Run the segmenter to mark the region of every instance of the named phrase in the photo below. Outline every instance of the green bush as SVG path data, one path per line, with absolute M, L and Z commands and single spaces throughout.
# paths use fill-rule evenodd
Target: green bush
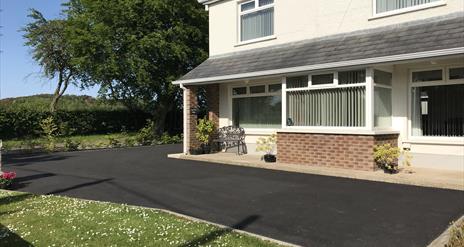
M 117 147 L 121 147 L 121 142 L 117 139 L 113 137 L 108 137 L 108 147 L 113 148 Z
M 197 129 L 196 134 L 196 138 L 203 144 L 209 144 L 211 137 L 211 136 L 215 129 L 215 126 L 213 121 L 209 120 L 205 117 L 205 118 L 199 120 L 199 121 L 196 128 Z
M 140 129 L 135 138 L 136 138 L 136 141 L 142 145 L 150 145 L 155 141 L 157 137 L 155 133 L 155 125 L 153 121 L 152 120 L 148 120 L 146 125 L 141 129 Z
M 77 141 L 73 141 L 73 140 L 69 138 L 65 140 L 65 150 L 68 151 L 77 151 L 80 145 L 80 142 L 76 140 Z
M 174 144 L 181 143 L 182 141 L 182 137 L 179 135 L 170 136 L 168 133 L 164 133 L 160 138 L 159 142 L 157 143 L 162 144 Z
M 43 134 L 47 141 L 45 148 L 47 151 L 52 152 L 55 150 L 56 143 L 55 139 L 57 134 L 58 128 L 52 116 L 49 116 L 41 121 L 40 126 L 42 130 L 42 134 Z
M 398 170 L 398 160 L 400 153 L 400 149 L 396 147 L 392 147 L 391 144 L 383 144 L 385 145 L 381 145 L 375 146 L 374 151 L 374 159 L 378 166 L 386 171 L 393 173 L 396 173 Z

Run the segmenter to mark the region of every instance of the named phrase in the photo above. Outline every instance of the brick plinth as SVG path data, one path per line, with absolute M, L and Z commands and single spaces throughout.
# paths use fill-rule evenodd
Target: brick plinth
M 325 134 L 303 133 L 285 133 L 279 132 L 277 135 L 277 157 L 279 162 L 297 164 L 319 166 L 342 168 L 361 170 L 367 170 L 371 171 L 377 169 L 373 157 L 373 150 L 375 145 L 389 143 L 394 146 L 398 145 L 398 134 L 380 135 L 365 135 L 343 134 Z
M 196 138 L 195 134 L 198 120 L 195 111 L 197 109 L 198 103 L 197 95 L 198 91 L 198 86 L 186 86 L 184 90 L 184 96 L 187 99 L 184 106 L 187 111 L 187 115 L 185 120 L 187 124 L 187 129 L 184 130 L 184 137 L 187 141 L 187 151 L 200 147 L 200 142 Z M 208 114 L 208 118 L 214 122 L 216 126 L 219 126 L 219 84 L 212 84 L 204 86 L 206 90 L 206 96 L 209 110 Z

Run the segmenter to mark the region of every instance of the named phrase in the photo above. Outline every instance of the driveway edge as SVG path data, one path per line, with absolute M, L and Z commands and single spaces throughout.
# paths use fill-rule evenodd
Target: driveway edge
M 453 227 L 456 227 L 461 224 L 464 223 L 464 215 L 463 215 L 456 221 L 446 229 L 443 233 L 430 243 L 427 247 L 442 247 L 446 245 L 448 243 Z

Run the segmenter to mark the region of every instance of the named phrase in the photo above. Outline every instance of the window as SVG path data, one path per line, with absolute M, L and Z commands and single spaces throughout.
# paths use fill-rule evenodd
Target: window
M 338 73 L 338 80 L 340 85 L 347 84 L 365 83 L 366 79 L 366 75 L 365 70 L 355 70 L 351 71 L 343 71 Z
M 459 67 L 457 68 L 450 68 L 449 71 L 449 80 L 455 80 L 464 79 L 464 67 Z
M 326 74 L 314 75 L 311 76 L 311 84 L 314 85 L 332 84 L 334 83 L 334 76 L 331 72 L 330 74 Z
M 374 0 L 375 10 L 375 14 L 378 14 L 391 12 L 406 11 L 423 7 L 425 8 L 428 7 L 435 6 L 439 4 L 443 3 L 443 0 Z
M 308 85 L 308 76 L 300 76 L 296 77 L 287 77 L 287 82 L 286 84 L 288 89 L 296 88 L 300 88 L 309 86 Z
M 443 78 L 443 70 L 439 69 L 440 70 L 432 70 L 413 72 L 412 75 L 412 81 L 415 82 L 420 82 L 437 81 L 441 81 Z
M 242 42 L 260 38 L 270 36 L 274 34 L 274 0 L 252 0 L 240 4 L 240 41 Z
M 240 87 L 238 88 L 233 88 L 233 95 L 242 95 L 247 93 L 247 88 L 245 87 Z
M 233 94 L 232 99 L 232 115 L 233 125 L 245 128 L 281 128 L 281 110 L 282 106 L 281 101 L 281 92 L 282 84 L 271 84 L 269 85 L 265 85 L 249 86 L 249 94 L 247 94 L 247 87 L 239 87 L 244 94 Z M 233 88 L 233 91 L 238 88 Z
M 251 86 L 250 89 L 250 93 L 253 94 L 265 93 L 265 85 L 261 85 L 259 86 Z
M 365 114 L 366 108 L 365 104 L 366 80 L 366 69 L 354 70 L 311 75 L 311 85 L 308 85 L 308 76 L 287 77 L 287 90 L 286 94 L 287 106 L 287 118 L 292 126 L 313 127 L 361 127 L 365 126 Z M 338 73 L 339 85 L 334 84 L 335 77 Z M 321 89 L 320 85 L 326 85 L 331 87 Z
M 411 132 L 413 136 L 444 137 L 464 137 L 464 81 L 459 80 L 464 78 L 463 67 L 446 69 L 412 72 L 411 107 L 411 119 L 412 127 Z M 443 71 L 447 71 L 448 77 L 443 77 Z
M 392 126 L 392 87 L 391 89 L 392 81 L 392 73 L 387 72 L 379 70 L 374 70 L 374 126 L 380 128 L 387 128 Z

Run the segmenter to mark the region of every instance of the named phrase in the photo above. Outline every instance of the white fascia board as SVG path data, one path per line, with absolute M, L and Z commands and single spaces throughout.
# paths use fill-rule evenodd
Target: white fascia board
M 439 50 L 421 52 L 387 56 L 370 58 L 336 62 L 321 64 L 302 66 L 287 68 L 272 70 L 261 71 L 230 75 L 201 78 L 186 80 L 179 80 L 171 82 L 174 84 L 202 84 L 210 82 L 226 81 L 233 80 L 265 76 L 273 76 L 282 75 L 290 73 L 296 73 L 316 70 L 331 69 L 343 67 L 366 65 L 400 61 L 417 59 L 437 57 L 451 55 L 457 55 L 464 54 L 464 47 L 457 47 L 459 48 L 454 48 Z
M 198 0 L 199 3 L 202 4 L 206 5 L 215 3 L 223 0 Z

